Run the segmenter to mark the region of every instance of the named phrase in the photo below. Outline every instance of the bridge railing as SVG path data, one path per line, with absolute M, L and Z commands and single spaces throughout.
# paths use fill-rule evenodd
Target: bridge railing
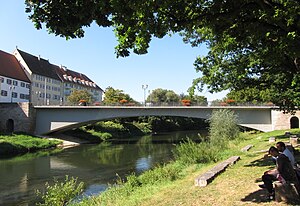
M 149 107 L 168 107 L 172 106 L 177 107 L 182 107 L 205 106 L 209 107 L 216 106 L 222 106 L 226 107 L 231 106 L 235 107 L 238 106 L 243 106 L 243 107 L 247 106 L 251 107 L 256 106 L 276 106 L 272 103 L 268 102 L 269 103 L 263 102 L 254 102 L 256 103 L 250 102 L 239 103 L 237 102 L 231 103 L 221 102 L 210 101 L 206 102 L 195 102 L 187 104 L 186 103 L 178 102 L 146 102 L 146 105 L 144 102 L 126 103 L 116 103 L 108 104 L 101 102 L 90 104 L 84 105 L 87 106 L 128 106 L 128 107 L 132 106 Z M 66 103 L 59 105 L 62 106 L 78 106 L 78 103 L 77 105 L 75 104 Z M 48 106 L 56 106 L 50 104 Z M 39 105 L 41 106 L 45 106 L 47 105 Z

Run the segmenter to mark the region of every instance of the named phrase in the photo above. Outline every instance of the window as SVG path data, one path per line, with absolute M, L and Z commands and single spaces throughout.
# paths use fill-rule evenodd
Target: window
M 11 79 L 7 79 L 7 84 L 11 85 L 12 84 L 12 80 Z
M 30 84 L 26 84 L 26 88 L 30 88 Z
M 53 100 L 59 100 L 60 98 L 60 96 L 58 95 L 53 95 Z
M 0 77 L 0 82 L 3 83 L 4 82 L 4 78 L 2 77 Z
M 12 92 L 12 98 L 17 98 L 17 93 L 16 92 Z
M 7 96 L 7 91 L 3 90 L 1 90 L 1 96 Z
M 18 82 L 15 80 L 13 80 L 13 84 L 14 86 L 18 86 Z
M 25 99 L 25 94 L 20 93 L 20 99 Z
M 29 96 L 30 97 L 27 93 L 25 96 L 25 99 L 29 100 Z
M 25 87 L 25 83 L 23 82 L 21 82 L 20 85 L 21 87 Z

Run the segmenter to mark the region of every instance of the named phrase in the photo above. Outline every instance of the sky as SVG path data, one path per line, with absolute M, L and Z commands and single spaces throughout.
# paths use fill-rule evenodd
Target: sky
M 177 35 L 169 36 L 159 39 L 154 38 L 151 43 L 147 54 L 143 55 L 137 55 L 133 53 L 128 57 L 124 58 L 116 58 L 114 47 L 118 45 L 112 28 L 101 28 L 95 24 L 85 29 L 85 34 L 84 38 L 67 40 L 53 34 L 49 34 L 45 28 L 41 30 L 37 30 L 26 14 L 24 0 L 12 0 L 6 1 L 2 0 L 0 3 L 0 24 L 1 28 L 0 37 L 0 50 L 11 53 L 17 48 L 31 54 L 48 60 L 52 64 L 65 66 L 69 69 L 85 74 L 104 90 L 109 86 L 123 91 L 137 101 L 143 101 L 144 97 L 144 90 L 141 85 L 148 85 L 146 92 L 159 88 L 171 90 L 178 94 L 182 93 L 187 94 L 187 90 L 192 84 L 193 79 L 199 77 L 200 73 L 197 73 L 193 65 L 194 61 L 198 55 L 202 56 L 206 54 L 208 49 L 204 46 L 193 48 L 189 45 L 183 43 L 181 37 Z M 196 92 L 197 95 L 206 96 L 209 101 L 223 98 L 227 92 L 212 94 L 205 90 L 202 92 Z

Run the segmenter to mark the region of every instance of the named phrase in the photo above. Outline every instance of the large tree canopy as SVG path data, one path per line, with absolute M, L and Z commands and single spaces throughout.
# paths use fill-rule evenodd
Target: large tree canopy
M 195 46 L 205 43 L 209 47 L 209 52 L 206 56 L 197 58 L 195 63 L 196 70 L 200 72 L 200 77 L 194 81 L 195 86 L 199 86 L 200 91 L 205 83 L 211 92 L 216 92 L 227 89 L 234 90 L 241 90 L 246 87 L 252 87 L 258 89 L 270 89 L 272 101 L 284 109 L 292 109 L 300 103 L 300 3 L 296 0 L 166 0 L 59 0 L 55 1 L 45 0 L 26 0 L 26 9 L 35 25 L 39 30 L 43 25 L 52 33 L 69 38 L 84 37 L 84 27 L 88 27 L 94 21 L 100 26 L 106 27 L 110 26 L 114 27 L 118 43 L 116 50 L 117 56 L 128 56 L 131 50 L 138 54 L 145 54 L 153 37 L 161 38 L 169 34 L 180 32 L 185 42 Z

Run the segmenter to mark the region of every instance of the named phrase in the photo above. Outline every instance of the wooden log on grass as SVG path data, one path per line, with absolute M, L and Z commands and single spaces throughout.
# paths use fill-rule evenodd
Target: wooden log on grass
M 195 186 L 198 186 L 203 187 L 210 183 L 215 177 L 225 170 L 228 166 L 232 165 L 240 159 L 240 157 L 238 156 L 233 156 L 228 159 L 220 163 L 205 173 L 199 176 L 195 179 Z

